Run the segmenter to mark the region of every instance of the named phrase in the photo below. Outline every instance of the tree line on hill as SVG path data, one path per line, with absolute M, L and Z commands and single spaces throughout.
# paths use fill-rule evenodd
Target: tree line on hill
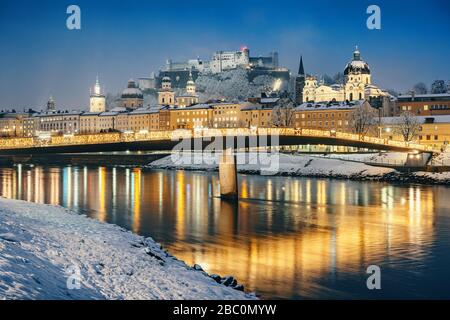
M 416 84 L 415 84 L 411 90 L 413 92 L 416 94 L 439 94 L 446 93 L 450 92 L 450 81 L 449 79 L 446 83 L 444 80 L 435 80 L 431 85 L 429 90 L 427 86 L 424 82 L 420 82 Z

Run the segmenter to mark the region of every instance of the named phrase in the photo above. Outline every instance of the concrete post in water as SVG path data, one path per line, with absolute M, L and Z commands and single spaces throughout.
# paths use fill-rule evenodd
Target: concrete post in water
M 236 157 L 233 153 L 233 148 L 228 149 L 224 150 L 220 157 L 219 168 L 220 193 L 222 199 L 237 200 L 238 196 L 237 171 L 237 164 Z

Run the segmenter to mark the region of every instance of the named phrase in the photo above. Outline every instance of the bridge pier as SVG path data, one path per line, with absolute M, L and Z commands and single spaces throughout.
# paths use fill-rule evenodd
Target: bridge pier
M 429 153 L 423 152 L 421 153 L 417 152 L 415 153 L 408 153 L 407 158 L 405 164 L 405 166 L 412 167 L 425 167 L 428 163 L 431 158 L 431 154 Z
M 219 170 L 220 192 L 221 198 L 227 200 L 237 200 L 238 198 L 237 168 L 237 164 L 236 157 L 233 153 L 233 148 L 229 148 L 224 150 L 220 157 L 219 164 Z

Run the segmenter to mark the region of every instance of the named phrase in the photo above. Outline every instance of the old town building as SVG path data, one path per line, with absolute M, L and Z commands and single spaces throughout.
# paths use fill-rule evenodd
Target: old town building
M 417 95 L 413 94 L 409 95 L 402 95 L 398 96 L 396 106 L 396 116 L 406 111 L 410 112 L 416 115 L 450 115 L 450 93 L 445 93 L 443 94 L 427 94 Z

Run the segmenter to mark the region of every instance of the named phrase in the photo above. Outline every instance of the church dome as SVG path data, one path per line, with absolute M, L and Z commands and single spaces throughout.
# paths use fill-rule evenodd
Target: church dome
M 162 82 L 171 82 L 171 81 L 170 77 L 166 76 L 162 78 Z
M 122 93 L 121 98 L 134 98 L 143 99 L 143 94 L 141 90 L 137 87 L 136 82 L 132 79 L 131 78 L 128 82 L 128 86 L 127 87 Z
M 369 66 L 365 61 L 361 59 L 360 52 L 357 47 L 353 54 L 353 59 L 347 64 L 345 69 L 344 71 L 344 75 L 349 75 L 347 74 L 353 73 L 370 74 L 370 70 Z

